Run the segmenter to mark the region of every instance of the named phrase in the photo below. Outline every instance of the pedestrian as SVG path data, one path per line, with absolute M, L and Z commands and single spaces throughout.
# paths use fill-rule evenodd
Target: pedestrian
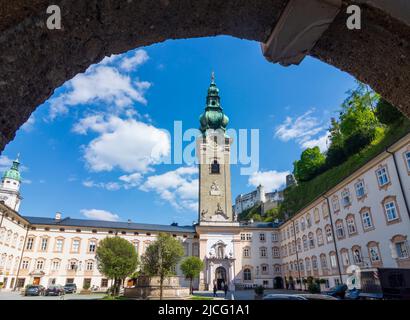
M 225 284 L 223 289 L 224 289 L 225 297 L 226 299 L 227 295 L 229 288 L 227 284 Z
M 213 288 L 213 292 L 215 298 L 217 295 L 217 287 L 215 283 L 214 283 Z

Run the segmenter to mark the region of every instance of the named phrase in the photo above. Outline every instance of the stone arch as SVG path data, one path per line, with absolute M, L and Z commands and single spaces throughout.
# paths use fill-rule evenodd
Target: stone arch
M 222 2 L 187 0 L 181 1 L 157 0 L 125 1 L 103 0 L 76 1 L 56 0 L 55 4 L 61 7 L 63 21 L 61 30 L 49 30 L 45 27 L 46 11 L 49 1 L 45 0 L 31 1 L 17 0 L 6 4 L 0 13 L 0 71 L 2 78 L 0 85 L 0 102 L 4 109 L 0 117 L 0 151 L 14 136 L 16 131 L 29 117 L 36 107 L 47 99 L 55 89 L 78 73 L 83 72 L 90 65 L 99 61 L 106 55 L 122 53 L 131 49 L 173 39 L 221 35 L 229 35 L 240 38 L 262 42 L 267 42 L 273 30 L 285 29 L 284 35 L 294 27 L 285 7 L 296 3 L 288 0 L 263 0 L 245 1 L 227 0 Z M 350 1 L 335 1 L 340 7 L 331 9 L 330 23 L 318 38 L 309 39 L 310 47 L 296 53 L 302 56 L 308 54 L 351 74 L 363 82 L 369 84 L 408 116 L 410 115 L 410 58 L 410 45 L 407 40 L 410 29 L 410 19 L 407 5 L 404 1 L 372 0 L 362 4 L 362 24 L 367 26 L 359 31 L 346 31 L 346 7 Z M 313 28 L 323 17 L 314 10 L 301 12 Z M 268 59 L 287 64 L 288 56 L 281 60 L 268 55 Z M 305 34 L 303 30 L 296 30 L 295 38 Z M 289 39 L 284 45 L 293 47 L 294 43 Z M 285 20 L 284 24 L 278 24 L 279 19 Z

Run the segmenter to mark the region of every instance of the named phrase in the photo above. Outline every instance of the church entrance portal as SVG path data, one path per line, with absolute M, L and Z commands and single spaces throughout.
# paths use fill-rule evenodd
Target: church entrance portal
M 218 291 L 219 290 L 223 290 L 223 286 L 228 283 L 227 282 L 226 271 L 224 267 L 218 267 L 215 272 L 215 277 Z

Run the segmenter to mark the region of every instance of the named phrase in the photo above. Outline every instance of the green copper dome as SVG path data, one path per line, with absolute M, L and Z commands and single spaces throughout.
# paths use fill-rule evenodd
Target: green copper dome
M 17 157 L 17 159 L 13 161 L 12 167 L 6 171 L 5 172 L 3 176 L 3 180 L 7 178 L 7 179 L 11 179 L 15 180 L 19 182 L 21 181 L 21 175 L 20 177 L 19 167 L 20 163 L 18 159 Z
M 205 134 L 206 130 L 211 129 L 216 130 L 221 128 L 224 132 L 229 122 L 229 118 L 223 113 L 222 108 L 220 104 L 219 90 L 216 85 L 214 79 L 214 74 L 212 73 L 211 83 L 208 89 L 208 92 L 206 100 L 205 112 L 200 116 L 200 129 L 203 134 Z

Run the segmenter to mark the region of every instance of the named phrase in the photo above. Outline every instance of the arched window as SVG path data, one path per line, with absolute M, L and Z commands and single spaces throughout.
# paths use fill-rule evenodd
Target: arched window
M 244 281 L 251 281 L 252 277 L 251 274 L 251 270 L 249 268 L 245 268 L 243 272 Z
M 340 218 L 339 220 L 337 220 L 335 224 L 336 226 L 336 234 L 339 240 L 340 239 L 345 237 L 345 232 L 343 222 Z
M 311 269 L 311 267 L 310 258 L 306 257 L 308 258 L 305 258 L 305 261 L 306 271 L 310 271 Z
M 350 261 L 348 249 L 344 248 L 343 248 L 340 250 L 342 262 L 343 266 L 346 266 L 350 265 Z
M 316 231 L 316 234 L 318 246 L 323 245 L 323 236 L 322 229 L 318 228 Z
M 312 224 L 311 217 L 310 213 L 309 212 L 306 216 L 307 227 L 310 228 Z
M 320 209 L 316 208 L 314 210 L 314 219 L 315 223 L 319 223 L 320 221 L 320 217 L 319 210 Z
M 354 216 L 355 215 L 351 214 L 346 217 L 346 221 L 348 233 L 349 235 L 353 235 L 357 233 L 357 231 Z
M 322 269 L 326 269 L 328 268 L 326 255 L 325 254 L 321 254 L 320 257 L 320 261 Z
M 305 235 L 302 237 L 304 250 L 307 251 L 308 249 L 308 244 L 306 235 Z
M 220 166 L 217 160 L 215 159 L 211 165 L 211 174 L 219 174 L 220 172 Z
M 312 266 L 313 270 L 317 270 L 318 269 L 317 258 L 316 256 L 312 256 L 311 260 L 312 262 Z
M 311 249 L 315 247 L 314 238 L 314 236 L 312 232 L 311 231 L 308 235 L 309 243 L 309 248 Z
M 362 255 L 361 248 L 359 246 L 356 246 L 352 247 L 352 250 L 354 263 L 358 264 L 362 263 L 363 260 Z
M 333 241 L 332 230 L 330 225 L 326 225 L 325 228 L 327 242 L 329 243 Z

